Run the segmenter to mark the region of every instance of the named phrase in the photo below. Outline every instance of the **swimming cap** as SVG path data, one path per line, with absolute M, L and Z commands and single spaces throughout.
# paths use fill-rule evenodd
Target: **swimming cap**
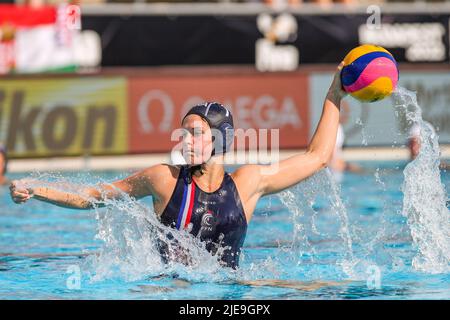
M 7 164 L 8 160 L 7 156 L 6 149 L 4 146 L 0 145 L 0 154 L 2 154 L 4 158 L 3 169 L 3 173 L 4 175 L 7 171 Z
M 213 156 L 216 154 L 223 154 L 229 150 L 233 141 L 234 135 L 234 127 L 232 115 L 230 111 L 225 107 L 221 104 L 216 102 L 208 102 L 203 104 L 197 105 L 191 108 L 184 117 L 182 121 L 189 115 L 193 114 L 197 115 L 201 117 L 208 122 L 211 129 L 216 129 L 220 131 L 222 135 L 222 139 L 215 139 L 213 134 L 213 150 L 211 156 Z

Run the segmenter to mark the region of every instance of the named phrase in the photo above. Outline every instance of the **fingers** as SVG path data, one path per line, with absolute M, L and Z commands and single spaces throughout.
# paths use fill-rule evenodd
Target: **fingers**
M 30 199 L 31 197 L 31 196 L 28 192 L 24 193 L 26 192 L 13 191 L 11 194 L 12 200 L 16 203 L 23 203 Z
M 15 195 L 17 196 L 13 196 L 12 200 L 17 204 L 21 204 L 26 202 L 32 197 L 28 196 L 21 196 Z
M 18 187 L 17 184 L 18 184 L 17 181 L 13 181 L 12 183 L 11 181 L 10 187 L 10 191 L 12 192 L 27 193 L 27 194 L 29 193 L 28 189 L 22 187 Z
M 344 61 L 341 61 L 337 68 L 332 82 L 330 86 L 329 92 L 333 94 L 335 96 L 341 98 L 345 97 L 347 94 L 344 89 L 341 82 L 341 71 L 344 65 Z
M 339 78 L 338 77 L 340 78 L 340 74 L 342 69 L 343 69 L 344 65 L 344 61 L 341 61 L 339 65 L 337 66 L 335 74 L 335 78 Z
M 23 188 L 17 188 L 17 181 L 12 181 L 10 185 L 10 192 L 12 200 L 16 203 L 19 204 L 23 203 L 29 200 L 32 196 L 32 195 L 27 189 Z
M 341 72 L 344 65 L 344 61 L 341 61 L 339 65 L 337 66 L 336 71 L 334 75 L 331 87 L 338 90 L 342 89 L 341 80 Z

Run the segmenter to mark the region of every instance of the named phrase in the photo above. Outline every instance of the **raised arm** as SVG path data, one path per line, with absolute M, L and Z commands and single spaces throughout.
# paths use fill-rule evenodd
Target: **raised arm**
M 266 166 L 259 166 L 259 171 L 260 177 L 258 185 L 260 195 L 275 193 L 294 185 L 318 171 L 326 166 L 332 155 L 336 140 L 339 118 L 340 104 L 341 100 L 346 94 L 341 88 L 340 74 L 343 64 L 342 62 L 338 67 L 331 85 L 327 93 L 324 103 L 321 118 L 311 141 L 305 153 L 301 154 L 295 155 L 285 160 Z
M 78 193 L 62 191 L 50 186 L 46 187 L 31 187 L 25 188 L 20 185 L 20 181 L 13 181 L 10 186 L 11 196 L 14 202 L 19 204 L 27 201 L 32 198 L 67 208 L 84 209 L 90 209 L 96 206 L 103 206 L 106 199 L 117 199 L 124 193 L 136 198 L 141 198 L 153 194 L 152 181 L 155 175 L 161 170 L 158 165 L 138 172 L 122 180 L 117 181 L 110 184 L 101 184 L 95 187 L 81 187 Z

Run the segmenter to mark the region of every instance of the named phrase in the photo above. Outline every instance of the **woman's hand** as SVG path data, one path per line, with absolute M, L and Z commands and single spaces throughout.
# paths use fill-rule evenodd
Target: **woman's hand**
M 10 191 L 11 197 L 14 202 L 18 204 L 20 204 L 24 203 L 34 196 L 32 188 L 27 188 L 23 187 L 19 181 L 15 180 L 13 180 L 10 185 Z
M 332 100 L 334 102 L 341 99 L 347 95 L 347 92 L 344 91 L 342 86 L 340 74 L 342 69 L 344 65 L 344 62 L 342 61 L 337 68 L 336 72 L 335 73 L 334 78 L 330 87 L 327 94 L 328 98 Z

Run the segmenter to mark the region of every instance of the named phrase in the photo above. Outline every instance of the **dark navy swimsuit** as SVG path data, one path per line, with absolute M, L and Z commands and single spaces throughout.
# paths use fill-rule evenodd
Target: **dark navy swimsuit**
M 235 268 L 239 265 L 239 256 L 245 239 L 247 228 L 247 223 L 242 204 L 234 182 L 229 174 L 225 172 L 221 186 L 216 191 L 209 193 L 202 190 L 196 185 L 187 166 L 181 166 L 175 189 L 167 206 L 161 216 L 161 222 L 165 225 L 173 227 L 179 230 L 183 228 L 187 230 L 202 241 L 206 242 L 206 248 L 215 255 L 218 248 L 222 247 L 221 259 L 227 266 Z

